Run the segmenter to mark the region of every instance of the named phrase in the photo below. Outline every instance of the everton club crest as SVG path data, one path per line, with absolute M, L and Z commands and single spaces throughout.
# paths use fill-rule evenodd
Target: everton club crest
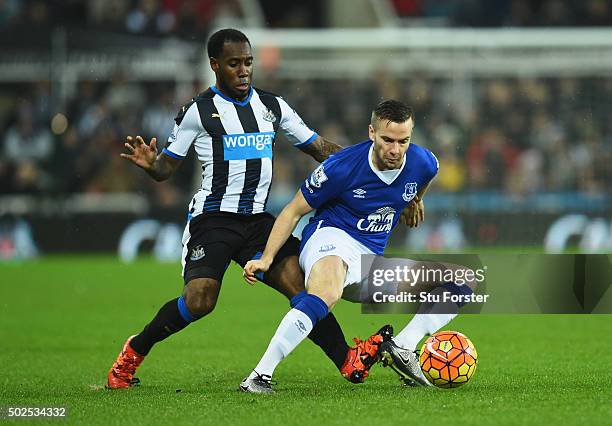
M 404 194 L 403 192 L 402 197 L 406 202 L 409 202 L 416 196 L 417 192 L 417 185 L 416 181 L 411 183 L 407 183 L 406 182 Z

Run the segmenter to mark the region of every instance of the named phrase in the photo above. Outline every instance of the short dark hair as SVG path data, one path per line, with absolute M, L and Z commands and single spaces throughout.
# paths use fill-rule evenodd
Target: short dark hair
M 209 58 L 218 58 L 222 53 L 223 47 L 226 42 L 244 42 L 249 44 L 250 47 L 250 42 L 246 35 L 240 31 L 235 29 L 223 29 L 212 34 L 208 41 L 207 46 L 207 50 Z
M 403 102 L 390 99 L 392 100 L 385 100 L 379 103 L 372 112 L 371 121 L 372 126 L 376 128 L 375 123 L 380 120 L 385 120 L 396 123 L 402 123 L 412 118 L 414 121 L 414 114 L 412 108 Z

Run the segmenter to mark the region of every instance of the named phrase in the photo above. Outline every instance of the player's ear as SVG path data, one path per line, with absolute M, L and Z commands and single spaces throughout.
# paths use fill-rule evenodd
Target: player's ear
M 215 59 L 217 58 L 210 57 L 209 60 L 210 66 L 214 73 L 218 72 L 219 68 L 220 67 L 218 61 Z
M 375 130 L 371 123 L 368 128 L 369 136 L 370 140 L 375 141 Z

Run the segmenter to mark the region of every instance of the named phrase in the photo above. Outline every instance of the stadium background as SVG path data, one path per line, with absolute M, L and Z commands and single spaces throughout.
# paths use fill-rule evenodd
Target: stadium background
M 71 424 L 340 424 L 375 421 L 386 425 L 437 420 L 452 424 L 610 423 L 612 394 L 609 315 L 461 315 L 448 326 L 469 335 L 481 357 L 474 380 L 453 392 L 401 389 L 393 372 L 375 366 L 366 385 L 350 386 L 312 343 L 302 344 L 276 372 L 278 394 L 266 400 L 234 392 L 239 382 L 259 358 L 287 306 L 285 298 L 262 286 L 246 287 L 237 267 L 229 267 L 218 306 L 210 316 L 158 345 L 138 372 L 144 386 L 127 392 L 104 392 L 105 375 L 126 337 L 139 331 L 164 301 L 176 297 L 181 287 L 178 245 L 190 197 L 200 183 L 200 167 L 191 155 L 172 179 L 160 185 L 119 157 L 126 134 L 167 139 L 178 107 L 214 81 L 203 49 L 207 35 L 219 27 L 241 27 L 252 41 L 256 58 L 255 85 L 284 96 L 310 126 L 343 146 L 365 139 L 370 108 L 382 97 L 398 97 L 412 104 L 416 112 L 415 142 L 433 150 L 441 161 L 441 172 L 426 199 L 427 219 L 417 230 L 396 229 L 391 246 L 395 254 L 453 251 L 491 255 L 525 252 L 595 252 L 609 255 L 612 245 L 610 184 L 612 157 L 612 5 L 607 0 L 314 0 L 306 2 L 271 0 L 0 0 L 0 366 L 0 419 L 8 406 L 67 406 Z M 276 147 L 275 178 L 268 208 L 277 213 L 315 163 L 280 140 Z M 406 323 L 406 315 L 361 315 L 360 306 L 341 301 L 334 310 L 348 337 L 368 335 L 387 321 L 399 329 Z M 563 268 L 551 267 L 550 284 L 534 296 L 566 293 L 575 275 L 570 261 Z M 509 295 L 519 274 L 507 273 Z M 591 312 L 599 297 L 583 308 L 572 312 Z M 599 312 L 610 312 L 610 303 L 599 305 Z
M 200 183 L 200 167 L 191 155 L 172 180 L 159 185 L 118 157 L 126 134 L 139 134 L 165 143 L 179 107 L 214 81 L 205 56 L 205 37 L 215 28 L 232 25 L 246 30 L 255 48 L 255 85 L 284 96 L 310 126 L 323 135 L 345 146 L 365 139 L 370 109 L 383 97 L 400 97 L 415 107 L 417 123 L 414 141 L 433 150 L 441 161 L 441 172 L 427 198 L 427 222 L 417 231 L 397 230 L 391 246 L 400 250 L 468 250 L 481 247 L 505 247 L 558 252 L 567 248 L 588 252 L 608 252 L 612 244 L 610 186 L 612 157 L 612 115 L 608 107 L 612 94 L 612 29 L 612 7 L 607 1 L 449 1 L 403 0 L 346 2 L 214 1 L 145 0 L 79 1 L 5 1 L 0 4 L 0 214 L 2 218 L 2 258 L 35 252 L 27 241 L 28 229 L 40 253 L 115 251 L 127 227 L 139 219 L 155 219 L 138 227 L 144 252 L 154 245 L 160 258 L 172 258 L 183 224 L 187 202 Z M 278 212 L 315 164 L 281 141 L 276 146 L 275 179 L 268 209 Z M 134 246 L 124 255 L 133 256 Z

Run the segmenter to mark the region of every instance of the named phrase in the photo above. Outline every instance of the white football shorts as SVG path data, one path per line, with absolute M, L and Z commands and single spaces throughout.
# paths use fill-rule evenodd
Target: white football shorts
M 325 227 L 317 230 L 306 243 L 299 257 L 299 263 L 305 274 L 305 283 L 307 283 L 310 272 L 314 264 L 322 258 L 331 255 L 339 256 L 348 266 L 342 298 L 347 301 L 359 303 L 372 303 L 372 291 L 380 292 L 384 294 L 393 295 L 397 293 L 398 282 L 390 281 L 385 281 L 382 286 L 368 286 L 368 273 L 372 267 L 392 270 L 399 266 L 409 268 L 413 268 L 418 262 L 410 259 L 396 258 L 385 258 L 381 256 L 361 256 L 365 255 L 374 255 L 374 253 L 364 245 L 356 240 L 343 230 L 332 227 Z M 372 264 L 375 259 L 377 264 Z
M 365 254 L 373 255 L 374 253 L 364 245 L 356 240 L 343 230 L 333 227 L 324 227 L 315 231 L 305 245 L 299 257 L 299 263 L 305 274 L 305 283 L 307 283 L 310 272 L 314 264 L 319 260 L 327 256 L 338 256 L 347 264 L 348 268 L 344 286 L 345 287 L 362 282 L 361 261 L 361 256 Z

